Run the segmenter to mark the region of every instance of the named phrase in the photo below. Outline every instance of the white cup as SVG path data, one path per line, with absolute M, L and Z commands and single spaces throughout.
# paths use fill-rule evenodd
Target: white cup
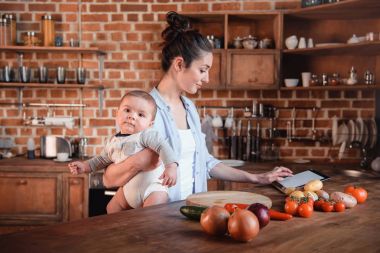
M 302 83 L 303 87 L 309 87 L 310 83 L 311 76 L 311 72 L 303 72 L 301 73 L 302 79 Z
M 57 153 L 57 160 L 61 161 L 65 161 L 68 160 L 69 157 L 69 153 Z
M 306 48 L 306 39 L 303 37 L 301 37 L 299 41 L 298 48 L 302 49 L 305 48 Z
M 309 48 L 313 48 L 314 47 L 314 43 L 312 38 L 309 38 L 308 40 L 307 47 Z

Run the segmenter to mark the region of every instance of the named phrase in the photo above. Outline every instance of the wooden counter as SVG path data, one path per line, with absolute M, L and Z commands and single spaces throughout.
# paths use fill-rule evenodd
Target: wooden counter
M 380 252 L 380 245 L 377 241 L 380 221 L 380 185 L 377 177 L 366 176 L 362 178 L 351 178 L 339 173 L 334 174 L 331 170 L 318 168 L 323 172 L 333 177 L 325 183 L 324 189 L 330 192 L 338 190 L 342 191 L 346 185 L 353 183 L 361 185 L 367 189 L 369 194 L 367 202 L 342 213 L 329 213 L 315 212 L 311 218 L 307 219 L 296 217 L 288 221 L 271 221 L 252 242 L 246 243 L 237 242 L 228 237 L 214 237 L 206 235 L 202 230 L 198 222 L 191 221 L 181 215 L 179 211 L 180 206 L 184 205 L 183 201 L 144 209 L 125 211 L 118 214 L 99 216 L 62 224 L 57 224 L 39 228 L 26 232 L 4 235 L 0 237 L 0 248 L 2 253 L 9 252 L 99 252 L 103 253 L 130 252 L 211 252 L 215 253 L 228 252 L 317 252 Z M 267 195 L 272 199 L 274 208 L 279 208 L 283 206 L 284 196 L 279 192 L 270 186 L 251 187 L 250 191 Z M 254 170 L 260 170 L 260 166 L 256 166 Z

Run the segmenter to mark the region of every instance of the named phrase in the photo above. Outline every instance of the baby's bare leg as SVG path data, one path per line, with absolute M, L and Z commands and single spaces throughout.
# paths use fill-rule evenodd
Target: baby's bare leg
M 109 214 L 119 212 L 123 210 L 129 209 L 133 209 L 129 205 L 125 198 L 123 190 L 123 187 L 120 187 L 117 191 L 116 193 L 110 201 L 107 206 L 107 214 Z
M 168 193 L 163 191 L 154 191 L 156 192 L 152 192 L 145 200 L 143 206 L 144 207 L 161 204 L 166 203 L 168 203 L 169 200 Z

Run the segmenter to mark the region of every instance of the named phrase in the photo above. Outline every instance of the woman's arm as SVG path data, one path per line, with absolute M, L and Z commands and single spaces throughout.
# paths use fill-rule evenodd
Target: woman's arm
M 256 174 L 252 174 L 245 171 L 236 169 L 228 166 L 222 163 L 218 163 L 210 172 L 211 177 L 216 178 L 223 180 L 233 181 L 240 182 L 247 182 L 263 184 L 268 184 L 274 181 L 281 181 L 285 177 L 293 175 L 291 170 L 285 167 L 276 167 L 271 171 L 264 173 Z
M 110 165 L 105 171 L 103 177 L 103 183 L 106 188 L 119 187 L 124 185 L 140 171 L 146 171 L 151 170 L 159 166 L 160 162 L 159 157 L 157 153 L 150 149 L 147 148 L 131 156 L 121 163 L 115 164 Z

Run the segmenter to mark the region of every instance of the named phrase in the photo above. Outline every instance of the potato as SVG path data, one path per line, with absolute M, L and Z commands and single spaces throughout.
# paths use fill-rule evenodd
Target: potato
M 311 198 L 315 201 L 318 200 L 318 196 L 315 192 L 309 191 L 304 191 L 305 198 L 306 197 Z
M 290 195 L 290 197 L 296 198 L 299 199 L 305 197 L 304 193 L 302 191 L 296 190 L 297 191 L 293 191 Z
M 314 192 L 318 190 L 321 190 L 323 186 L 323 184 L 320 180 L 316 179 L 317 180 L 312 180 L 307 183 L 304 187 L 305 192 L 306 191 L 310 191 Z
M 357 200 L 352 196 L 348 194 L 341 192 L 333 192 L 330 196 L 330 198 L 336 202 L 343 202 L 346 207 L 347 208 L 351 208 L 357 205 Z
M 326 191 L 322 190 L 317 190 L 315 193 L 317 194 L 319 198 L 326 200 L 329 200 L 329 195 Z

